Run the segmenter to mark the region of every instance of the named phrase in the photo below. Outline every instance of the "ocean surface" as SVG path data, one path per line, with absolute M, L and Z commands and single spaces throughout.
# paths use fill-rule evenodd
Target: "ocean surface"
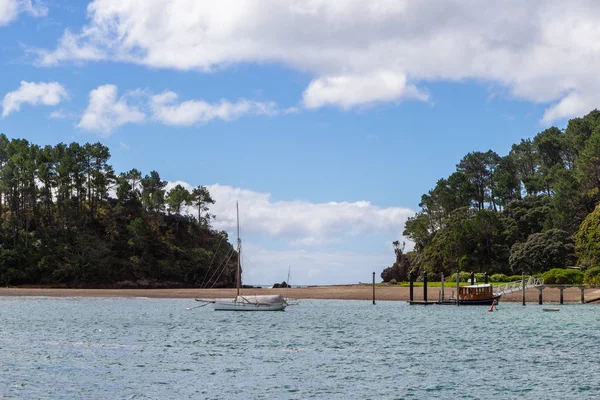
M 215 312 L 209 306 L 187 310 L 200 304 L 192 300 L 172 299 L 125 299 L 0 297 L 0 399 L 410 399 L 600 399 L 600 305 L 527 305 L 500 303 L 496 312 L 488 312 L 488 307 L 410 306 L 405 302 L 378 302 L 375 306 L 366 301 L 301 300 L 283 312 Z M 542 307 L 560 307 L 560 312 L 543 312 Z

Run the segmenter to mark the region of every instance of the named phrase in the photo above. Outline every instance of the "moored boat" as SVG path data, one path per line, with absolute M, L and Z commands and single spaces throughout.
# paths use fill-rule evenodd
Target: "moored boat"
M 492 284 L 475 284 L 473 285 L 459 286 L 458 295 L 458 305 L 491 305 L 495 302 L 497 303 L 502 295 L 494 293 Z M 452 298 L 448 299 L 443 299 L 439 302 L 442 304 L 456 304 L 456 298 Z
M 236 297 L 232 300 L 220 300 L 196 299 L 196 301 L 213 304 L 213 309 L 217 311 L 283 311 L 288 304 L 282 295 L 240 295 L 241 281 L 241 259 L 242 249 L 239 228 L 239 209 L 236 203 L 237 223 L 237 239 L 238 255 L 236 275 Z

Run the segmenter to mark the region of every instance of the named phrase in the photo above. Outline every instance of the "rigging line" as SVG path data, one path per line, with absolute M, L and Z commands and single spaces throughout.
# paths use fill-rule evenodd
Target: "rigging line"
M 220 239 L 218 244 L 217 249 L 213 255 L 213 257 L 210 264 L 209 263 L 209 268 L 207 269 L 204 275 L 204 277 L 200 286 L 203 287 L 208 273 L 212 267 L 212 265 L 220 248 L 220 246 L 224 238 L 224 235 L 220 235 Z
M 221 276 L 224 271 L 226 266 L 228 265 L 229 261 L 233 255 L 233 251 L 230 255 L 230 256 L 225 264 L 221 270 L 220 274 L 218 276 L 213 283 L 213 286 L 212 284 L 211 289 L 215 287 L 214 286 L 217 282 Z
M 211 281 L 214 277 L 216 273 L 220 270 L 225 267 L 229 261 L 234 250 L 232 249 L 231 249 L 224 259 L 222 259 L 219 265 L 213 272 L 209 279 L 201 286 L 204 288 L 209 285 Z M 222 264 L 225 262 L 225 265 Z
M 243 256 L 244 264 L 250 264 L 252 268 L 254 271 L 258 271 L 262 277 L 263 278 L 265 279 L 265 283 L 269 284 L 269 286 L 273 286 L 274 282 L 270 279 L 258 268 L 256 266 L 246 255 Z

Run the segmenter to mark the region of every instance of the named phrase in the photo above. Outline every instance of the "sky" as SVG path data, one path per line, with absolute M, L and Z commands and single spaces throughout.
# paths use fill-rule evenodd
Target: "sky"
M 215 201 L 213 226 L 235 238 L 235 202 L 239 202 L 245 284 L 271 284 L 289 279 L 292 285 L 338 284 L 368 282 L 395 261 L 392 241 L 406 242 L 407 251 L 413 245 L 402 236 L 405 221 L 419 210 L 420 197 L 453 172 L 464 154 L 492 149 L 505 156 L 513 145 L 551 126 L 565 127 L 568 119 L 581 116 L 600 105 L 600 26 L 597 22 L 600 6 L 596 1 L 370 0 L 210 0 L 93 0 L 0 0 L 0 132 L 38 144 L 101 142 L 111 150 L 110 163 L 118 174 L 136 168 L 146 175 L 155 169 L 170 188 L 179 183 L 189 188 L 206 185 Z

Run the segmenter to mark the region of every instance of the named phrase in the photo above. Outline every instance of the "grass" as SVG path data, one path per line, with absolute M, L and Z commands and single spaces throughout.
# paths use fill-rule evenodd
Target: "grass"
M 394 285 L 388 283 L 382 282 L 375 285 L 378 286 L 390 286 L 409 287 L 411 283 L 407 282 L 400 282 Z M 442 287 L 441 282 L 437 281 L 431 282 L 426 283 L 428 287 Z M 456 282 L 444 282 L 444 287 L 456 287 Z M 413 283 L 414 287 L 423 287 L 424 283 L 420 281 Z M 506 282 L 489 282 L 494 285 L 498 286 L 506 284 Z M 470 285 L 470 281 L 468 282 L 460 282 L 459 285 L 462 286 Z M 478 284 L 483 282 L 475 282 Z

